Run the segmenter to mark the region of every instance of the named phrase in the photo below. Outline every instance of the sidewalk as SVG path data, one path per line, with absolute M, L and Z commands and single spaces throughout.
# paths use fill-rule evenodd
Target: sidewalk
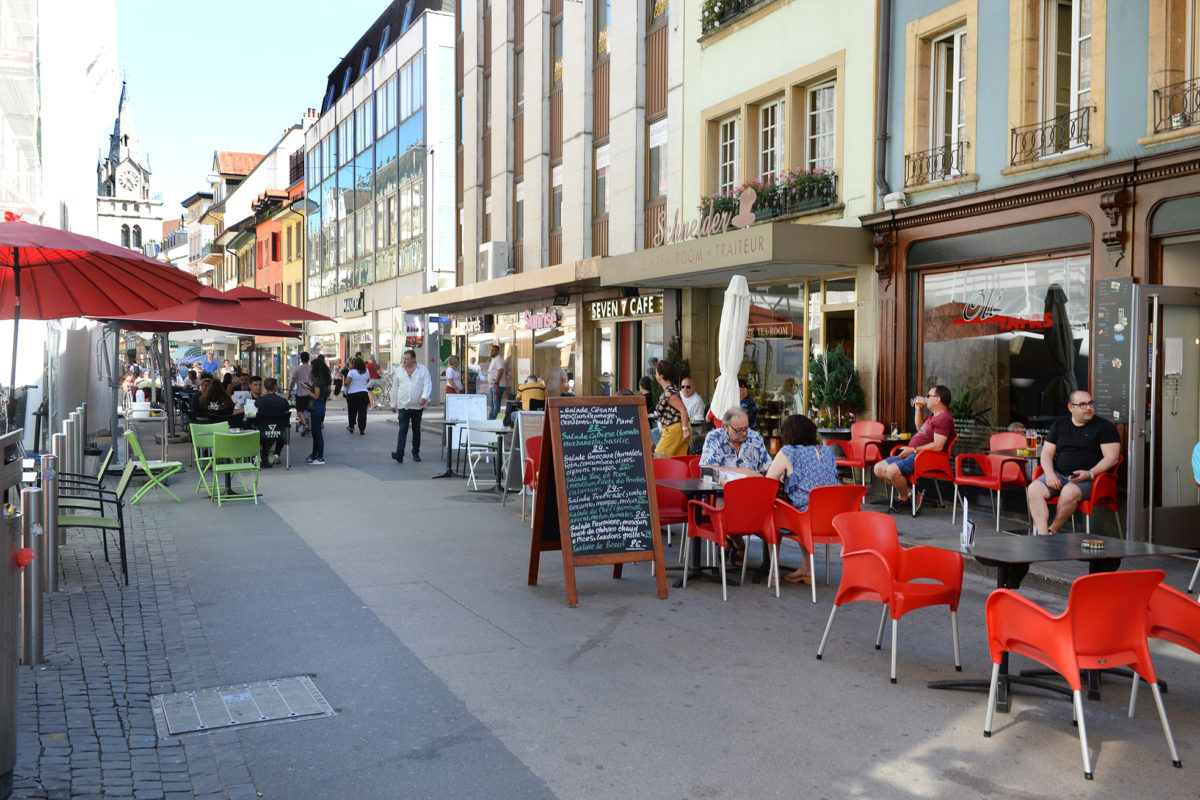
M 118 560 L 106 564 L 97 533 L 68 530 L 61 592 L 46 599 L 45 665 L 21 670 L 16 798 L 204 798 L 570 798 L 829 797 L 964 798 L 1058 794 L 1180 796 L 1190 791 L 1188 774 L 1170 768 L 1152 702 L 1143 702 L 1134 721 L 1124 717 L 1128 683 L 1106 680 L 1104 698 L 1086 707 L 1097 782 L 1083 784 L 1068 705 L 1022 694 L 991 740 L 982 738 L 983 696 L 926 689 L 925 681 L 953 676 L 944 608 L 910 614 L 901 627 L 898 686 L 887 684 L 887 654 L 872 649 L 879 611 L 856 603 L 840 614 L 823 662 L 812 659 L 832 601 L 841 560 L 833 554 L 831 585 L 817 584 L 818 604 L 810 603 L 808 587 L 785 585 L 780 598 L 762 586 L 731 587 L 726 604 L 716 583 L 691 583 L 658 601 L 644 565 L 632 565 L 621 582 L 597 567 L 577 570 L 581 606 L 566 608 L 561 559 L 546 553 L 536 586 L 525 585 L 530 533 L 516 503 L 468 490 L 461 479 L 430 480 L 443 461 L 396 464 L 388 457 L 396 436 L 386 411 L 371 413 L 366 436 L 347 435 L 335 408 L 327 426 L 326 467 L 303 465 L 308 439 L 294 438 L 293 470 L 264 470 L 261 503 L 218 507 L 192 492 L 196 473 L 187 470 L 171 484 L 182 504 L 157 491 L 129 510 L 130 587 L 120 586 Z M 333 716 L 159 737 L 150 696 L 231 686 L 306 675 L 334 709 Z M 1172 687 L 1166 701 L 1184 762 L 1194 763 L 1200 732 L 1194 658 L 1174 647 L 1155 662 Z M 965 673 L 987 674 L 982 608 L 995 577 L 967 574 L 959 615 Z M 1079 564 L 1036 565 L 1022 590 L 1038 602 L 1060 605 Z M 906 537 L 954 536 L 947 508 L 896 518 Z M 1165 568 L 1171 585 L 1185 587 L 1193 562 L 1140 558 L 1135 566 Z M 438 406 L 424 416 L 440 434 Z M 675 567 L 678 540 L 666 553 L 666 567 Z M 188 461 L 185 446 L 174 445 L 170 456 Z M 784 566 L 797 563 L 798 551 L 788 547 Z

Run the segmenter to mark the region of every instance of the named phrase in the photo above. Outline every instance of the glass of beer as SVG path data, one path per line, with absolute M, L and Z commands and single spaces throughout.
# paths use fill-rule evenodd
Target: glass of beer
M 1027 429 L 1027 444 L 1028 448 L 1032 449 L 1036 449 L 1037 445 L 1037 440 L 1038 438 L 1036 432 L 1032 429 Z

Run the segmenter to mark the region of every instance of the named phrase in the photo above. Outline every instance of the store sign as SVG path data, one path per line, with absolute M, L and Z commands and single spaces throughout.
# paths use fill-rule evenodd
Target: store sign
M 676 209 L 673 223 L 668 226 L 665 209 L 658 214 L 652 243 L 654 247 L 676 243 L 726 232 L 730 227 L 743 228 L 754 222 L 755 218 L 751 209 L 758 195 L 753 189 L 747 188 L 738 195 L 739 212 L 735 215 L 729 212 L 710 212 L 699 219 L 681 223 L 681 211 Z
M 638 317 L 662 315 L 662 295 L 641 295 L 633 297 L 594 301 L 590 305 L 590 314 L 593 321 L 628 317 Z
M 527 310 L 523 313 L 524 327 L 529 330 L 541 330 L 557 328 L 560 323 L 559 312 L 551 308 L 543 308 L 539 310 Z
M 343 315 L 353 313 L 366 314 L 365 297 L 365 291 L 361 291 L 356 295 L 343 298 L 342 303 L 342 309 Z
M 963 305 L 962 315 L 951 322 L 955 325 L 982 324 L 994 324 L 1002 331 L 1025 330 L 1045 330 L 1053 325 L 1053 313 L 1035 314 L 1006 313 L 1006 290 L 1002 288 L 980 288 L 972 294 Z M 1026 294 L 1023 287 L 1019 292 L 1013 292 L 1007 306 L 1024 308 L 1026 304 Z
M 456 332 L 461 335 L 477 333 L 492 332 L 493 328 L 493 319 L 492 315 L 464 317 L 459 322 Z

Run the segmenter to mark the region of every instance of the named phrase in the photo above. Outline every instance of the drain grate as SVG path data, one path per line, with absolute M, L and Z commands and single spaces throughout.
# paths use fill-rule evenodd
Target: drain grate
M 244 684 L 151 696 L 158 737 L 165 738 L 194 733 L 202 733 L 224 728 L 253 726 L 332 716 L 336 713 L 307 675 Z

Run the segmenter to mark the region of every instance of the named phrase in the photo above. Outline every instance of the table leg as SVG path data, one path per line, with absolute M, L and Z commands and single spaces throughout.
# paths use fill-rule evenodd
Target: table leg
M 451 440 L 450 433 L 454 424 L 446 421 L 443 425 L 443 441 L 446 454 L 446 463 L 444 472 L 431 476 L 434 479 L 453 477 L 459 477 L 452 469 L 452 459 L 453 449 L 451 446 Z

